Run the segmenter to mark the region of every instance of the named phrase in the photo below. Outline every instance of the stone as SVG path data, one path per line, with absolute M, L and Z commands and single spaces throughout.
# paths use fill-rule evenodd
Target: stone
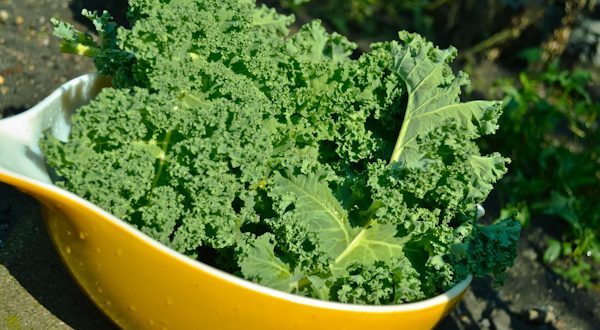
M 546 314 L 544 318 L 544 322 L 550 324 L 554 324 L 557 320 L 556 314 L 555 314 L 554 310 L 554 306 L 550 305 L 546 307 Z
M 463 301 L 465 307 L 473 318 L 477 320 L 481 319 L 484 311 L 487 307 L 486 301 L 478 299 L 471 290 L 467 290 L 464 296 Z
M 480 329 L 485 330 L 490 329 L 491 325 L 491 323 L 489 319 L 485 318 L 480 322 Z
M 511 330 L 511 318 L 509 314 L 503 309 L 496 308 L 492 311 L 491 316 L 492 322 L 496 330 Z
M 6 10 L 0 10 L 0 23 L 6 23 L 10 17 L 10 15 L 8 11 Z
M 527 249 L 525 249 L 521 254 L 522 256 L 531 261 L 533 261 L 537 260 L 538 256 L 536 252 L 533 249 L 529 248 Z
M 540 320 L 540 312 L 535 309 L 531 309 L 529 310 L 528 311 L 528 321 L 536 322 Z

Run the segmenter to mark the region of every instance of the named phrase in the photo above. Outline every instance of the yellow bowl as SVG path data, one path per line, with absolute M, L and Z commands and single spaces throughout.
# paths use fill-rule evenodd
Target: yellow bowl
M 73 277 L 96 305 L 120 327 L 128 329 L 262 329 L 429 329 L 435 326 L 460 299 L 471 281 L 470 276 L 444 294 L 419 302 L 387 306 L 363 306 L 322 301 L 281 292 L 246 281 L 180 254 L 160 244 L 126 223 L 87 201 L 52 184 L 37 142 L 45 130 L 50 130 L 57 138 L 66 139 L 70 128 L 69 117 L 74 110 L 94 97 L 108 82 L 91 73 L 66 83 L 35 107 L 21 114 L 0 121 L 0 180 L 14 186 L 36 198 L 41 203 L 48 231 L 61 258 Z

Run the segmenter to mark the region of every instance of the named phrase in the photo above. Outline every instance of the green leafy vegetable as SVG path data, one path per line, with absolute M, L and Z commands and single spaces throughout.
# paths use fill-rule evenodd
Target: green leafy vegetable
M 509 218 L 487 227 L 476 222 L 476 204 L 482 202 L 506 169 L 507 159 L 497 154 L 481 155 L 474 140 L 495 131 L 500 109 L 496 102 L 459 103 L 460 88 L 468 82 L 462 73 L 455 77 L 449 65 L 456 51 L 438 49 L 418 35 L 401 32 L 399 41 L 372 44 L 372 51 L 353 58 L 356 45 L 337 33 L 329 33 L 315 20 L 291 34 L 288 27 L 294 19 L 266 7 L 256 7 L 252 1 L 135 0 L 130 2 L 131 30 L 120 27 L 114 33 L 105 14 L 95 20 L 97 27 L 115 40 L 102 41 L 94 58 L 99 72 L 113 77 L 113 88 L 104 89 L 96 99 L 72 116 L 73 127 L 67 142 L 48 135 L 41 143 L 48 162 L 60 177 L 58 184 L 101 206 L 171 248 L 248 279 L 284 291 L 327 300 L 364 304 L 392 304 L 418 300 L 439 294 L 472 273 L 481 276 L 491 274 L 499 278 L 515 257 L 519 223 Z M 68 42 L 81 33 L 57 21 L 57 33 Z
M 466 77 L 462 74 L 455 78 L 446 64 L 456 56 L 456 50 L 452 48 L 444 51 L 438 50 L 418 36 L 402 32 L 399 37 L 407 44 L 403 47 L 395 47 L 391 49 L 395 60 L 394 70 L 404 82 L 408 93 L 408 97 L 403 124 L 398 137 L 392 156 L 392 161 L 399 161 L 403 163 L 411 163 L 419 160 L 423 157 L 418 152 L 416 137 L 430 132 L 448 119 L 452 119 L 463 129 L 474 132 L 481 130 L 483 134 L 489 134 L 495 131 L 498 112 L 493 109 L 499 107 L 498 102 L 475 101 L 464 104 L 458 103 L 461 87 L 467 83 Z
M 599 127 L 600 103 L 594 102 L 586 90 L 591 78 L 588 73 L 578 70 L 561 70 L 557 61 L 540 71 L 523 72 L 519 75 L 519 84 L 509 80 L 499 82 L 499 89 L 504 93 L 506 105 L 499 136 L 486 138 L 488 148 L 509 153 L 514 161 L 514 171 L 500 182 L 498 192 L 501 207 L 508 211 L 517 210 L 523 223 L 527 224 L 530 219 L 541 219 L 552 227 L 563 226 L 554 234 L 562 243 L 555 240 L 549 241 L 544 259 L 554 271 L 565 276 L 581 286 L 600 287 L 600 274 L 596 269 L 600 263 L 600 157 L 600 131 Z

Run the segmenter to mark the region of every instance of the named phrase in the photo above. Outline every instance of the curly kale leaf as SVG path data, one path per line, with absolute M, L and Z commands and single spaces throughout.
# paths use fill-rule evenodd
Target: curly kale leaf
M 417 141 L 417 136 L 427 134 L 450 119 L 462 128 L 470 132 L 476 137 L 482 134 L 491 134 L 496 130 L 497 126 L 496 122 L 500 114 L 500 103 L 492 101 L 476 101 L 461 103 L 459 97 L 461 89 L 467 82 L 466 76 L 461 73 L 455 77 L 448 63 L 452 61 L 456 54 L 456 50 L 452 48 L 445 50 L 438 49 L 418 35 L 401 32 L 399 36 L 404 45 L 392 43 L 391 51 L 395 58 L 394 69 L 407 86 L 408 98 L 402 128 L 399 133 L 391 160 L 410 165 L 422 158 Z
M 274 186 L 270 192 L 280 200 L 276 204 L 279 209 L 285 210 L 293 203 L 294 208 L 284 214 L 288 226 L 302 226 L 306 233 L 315 237 L 315 249 L 320 250 L 331 259 L 330 268 L 333 273 L 344 272 L 348 265 L 355 263 L 369 265 L 378 260 L 385 261 L 401 254 L 404 240 L 395 237 L 395 228 L 390 226 L 371 223 L 362 228 L 351 227 L 347 213 L 328 187 L 318 175 L 287 177 L 276 174 L 274 179 Z
M 290 291 L 296 291 L 320 278 L 322 288 L 312 287 L 311 295 L 333 299 L 327 294 L 323 294 L 319 289 L 332 290 L 342 282 L 357 278 L 354 273 L 356 269 L 379 273 L 389 283 L 383 286 L 388 294 L 383 295 L 381 301 L 374 299 L 372 303 L 393 303 L 393 278 L 391 270 L 403 256 L 403 248 L 408 238 L 396 237 L 395 225 L 371 222 L 363 227 L 353 227 L 350 223 L 346 212 L 320 176 L 315 174 L 294 176 L 275 174 L 271 193 L 276 200 L 275 207 L 283 213 L 276 225 L 280 230 L 303 233 L 303 237 L 297 237 L 293 243 L 288 240 L 276 241 L 282 236 L 274 236 L 268 233 L 258 237 L 240 261 L 242 273 L 264 285 L 282 287 L 282 280 Z M 287 264 L 273 252 L 274 245 L 282 245 L 281 249 L 286 254 L 283 258 L 291 259 L 293 264 Z M 301 257 L 309 253 L 314 255 L 313 263 L 299 263 L 294 261 L 311 259 Z M 388 271 L 376 270 L 382 267 Z
M 250 248 L 246 253 L 244 258 L 239 261 L 239 265 L 244 276 L 266 286 L 280 290 L 290 292 L 297 290 L 302 274 L 294 273 L 289 266 L 276 256 L 274 251 L 275 245 L 273 241 L 273 234 L 266 233 L 254 240 Z
M 161 93 L 150 93 L 144 89 L 117 89 L 109 88 L 102 91 L 92 103 L 81 108 L 72 118 L 73 127 L 66 143 L 49 136 L 42 144 L 48 162 L 62 179 L 57 183 L 102 207 L 117 216 L 132 223 L 146 233 L 181 252 L 193 255 L 199 246 L 224 247 L 232 245 L 241 225 L 246 222 L 252 222 L 256 216 L 253 207 L 255 190 L 246 190 L 248 186 L 255 185 L 269 174 L 268 162 L 272 145 L 268 130 L 263 129 L 262 114 L 257 111 L 260 107 L 248 100 L 241 105 L 225 99 L 215 99 L 207 102 L 201 107 L 184 97 Z
M 105 11 L 101 14 L 84 9 L 81 14 L 92 22 L 98 35 L 96 42 L 90 33 L 77 31 L 71 24 L 60 21 L 54 18 L 50 19 L 54 27 L 54 34 L 62 39 L 61 46 L 61 51 L 69 53 L 87 56 L 94 59 L 94 63 L 101 74 L 112 77 L 116 86 L 132 86 L 136 85 L 131 76 L 131 70 L 135 60 L 133 54 L 123 50 L 118 45 L 118 32 L 121 30 L 115 22 L 109 13 Z

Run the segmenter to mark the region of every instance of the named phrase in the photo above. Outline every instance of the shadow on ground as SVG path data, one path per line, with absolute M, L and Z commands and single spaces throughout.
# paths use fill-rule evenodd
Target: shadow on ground
M 0 264 L 5 266 L 9 272 L 28 293 L 56 317 L 74 329 L 114 329 L 112 323 L 95 307 L 74 282 L 62 264 L 47 234 L 38 204 L 35 200 L 11 187 L 0 183 L 0 224 L 7 224 L 3 230 L 3 247 L 0 247 Z
M 98 310 L 77 285 L 61 262 L 48 236 L 38 203 L 30 197 L 7 185 L 0 183 L 0 264 L 8 278 L 0 278 L 0 309 L 19 311 L 24 321 L 34 328 L 42 328 L 44 324 L 62 327 L 60 321 L 75 329 L 115 329 L 114 325 Z M 23 24 L 0 24 L 0 33 L 6 40 L 0 53 L 0 58 L 5 57 L 1 66 L 7 95 L 0 97 L 0 118 L 20 113 L 37 103 L 61 83 L 57 77 L 64 75 L 64 81 L 88 71 L 91 64 L 87 59 L 60 55 L 57 38 L 51 36 L 50 16 L 75 23 L 76 28 L 85 30 L 81 23 L 93 30 L 93 24 L 80 15 L 83 8 L 100 11 L 108 10 L 118 23 L 125 23 L 127 0 L 21 0 L 0 3 L 0 7 L 8 16 L 8 22 L 22 15 Z M 48 41 L 41 46 L 39 38 L 28 38 L 28 26 L 35 29 L 39 36 L 47 36 Z M 0 319 L 0 329 L 6 321 Z M 47 310 L 51 315 L 44 313 L 43 309 Z

